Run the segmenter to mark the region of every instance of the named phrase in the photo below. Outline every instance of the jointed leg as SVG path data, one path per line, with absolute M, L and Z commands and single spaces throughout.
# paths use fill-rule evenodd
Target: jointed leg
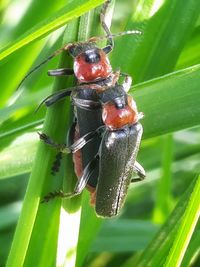
M 132 77 L 125 73 L 121 73 L 120 71 L 120 76 L 123 76 L 124 78 L 123 84 L 122 85 L 125 92 L 128 92 L 132 84 Z
M 98 109 L 102 107 L 102 104 L 98 101 L 89 100 L 78 98 L 72 95 L 71 100 L 72 100 L 72 104 L 77 107 L 87 110 L 94 110 Z
M 83 147 L 89 142 L 102 133 L 104 129 L 104 126 L 102 126 L 100 127 L 94 131 L 88 133 L 81 137 L 77 140 L 70 146 L 68 146 L 65 144 L 57 144 L 49 137 L 46 134 L 42 133 L 38 133 L 42 141 L 56 149 L 60 152 L 65 154 L 74 153 L 81 149 Z
M 47 97 L 40 103 L 35 112 L 37 112 L 44 103 L 48 107 L 54 104 L 63 98 L 67 96 L 70 96 L 73 88 L 66 88 L 68 89 L 64 89 L 57 92 Z
M 45 196 L 42 202 L 47 202 L 52 199 L 56 197 L 67 198 L 71 198 L 77 195 L 81 194 L 81 193 L 86 186 L 88 181 L 92 174 L 95 168 L 96 164 L 98 164 L 99 160 L 99 156 L 95 156 L 93 160 L 88 163 L 88 164 L 85 168 L 82 175 L 76 184 L 73 192 L 69 193 L 65 193 L 62 191 L 58 191 L 52 192 Z
M 141 181 L 145 179 L 146 175 L 144 168 L 136 161 L 134 165 L 134 172 L 140 177 L 136 178 L 134 178 L 130 181 L 132 182 L 136 182 Z
M 49 70 L 48 73 L 49 76 L 59 76 L 70 75 L 74 75 L 74 73 L 73 69 L 65 68 L 60 68 L 62 69 Z
M 46 106 L 48 107 L 54 104 L 59 101 L 63 98 L 71 95 L 72 92 L 75 92 L 80 89 L 88 88 L 88 85 L 80 85 L 78 86 L 72 87 L 61 90 L 49 96 L 42 101 L 38 107 L 36 111 L 45 103 Z M 99 102 L 88 100 L 79 99 L 79 101 L 82 101 L 82 105 L 87 105 L 91 103 L 91 107 L 94 103 L 95 107 L 97 104 L 98 106 L 100 105 Z M 92 89 L 99 89 L 99 86 L 95 84 L 92 84 Z M 88 103 L 86 102 L 89 101 Z

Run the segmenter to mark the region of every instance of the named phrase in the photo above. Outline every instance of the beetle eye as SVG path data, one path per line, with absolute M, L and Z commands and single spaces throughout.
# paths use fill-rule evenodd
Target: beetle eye
M 100 54 L 96 52 L 91 52 L 93 53 L 89 53 L 85 54 L 85 61 L 88 63 L 98 63 L 100 60 Z

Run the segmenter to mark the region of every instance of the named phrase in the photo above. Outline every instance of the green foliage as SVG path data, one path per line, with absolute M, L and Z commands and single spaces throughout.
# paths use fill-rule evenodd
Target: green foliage
M 199 163 L 200 149 L 199 127 L 200 115 L 200 92 L 198 87 L 200 82 L 199 25 L 200 4 L 195 0 L 189 0 L 184 3 L 180 0 L 142 0 L 128 1 L 116 0 L 112 29 L 113 33 L 130 29 L 138 29 L 142 31 L 142 36 L 126 36 L 116 39 L 115 48 L 110 58 L 114 69 L 118 68 L 132 75 L 134 83 L 130 93 L 136 100 L 139 111 L 145 112 L 143 121 L 144 133 L 139 159 L 146 169 L 147 179 L 143 182 L 131 185 L 124 209 L 118 218 L 108 219 L 97 218 L 93 209 L 89 204 L 89 195 L 86 191 L 82 196 L 63 201 L 57 199 L 47 204 L 40 203 L 43 196 L 49 192 L 62 188 L 66 191 L 71 191 L 76 181 L 70 156 L 64 157 L 60 172 L 54 177 L 50 172 L 56 153 L 50 148 L 38 142 L 37 131 L 44 131 L 59 143 L 64 143 L 72 118 L 72 110 L 68 99 L 49 108 L 46 115 L 44 106 L 35 114 L 36 107 L 52 90 L 52 79 L 46 77 L 45 72 L 52 68 L 71 66 L 72 62 L 69 56 L 63 53 L 59 59 L 55 58 L 45 66 L 28 78 L 16 93 L 16 87 L 27 72 L 64 44 L 76 40 L 86 40 L 91 36 L 102 34 L 99 25 L 99 7 L 88 14 L 82 15 L 102 4 L 104 0 L 88 1 L 31 1 L 17 22 L 13 20 L 11 13 L 14 7 L 20 7 L 20 1 L 3 1 L 0 5 L 1 32 L 0 68 L 1 78 L 0 123 L 0 266 L 15 266 L 89 266 L 93 267 L 104 266 L 191 266 L 198 266 L 199 238 L 199 227 L 197 223 L 200 210 L 199 202 L 200 188 L 200 167 Z M 53 89 L 55 91 L 71 86 L 73 82 L 71 78 L 56 78 Z M 51 33 L 67 23 L 67 28 Z

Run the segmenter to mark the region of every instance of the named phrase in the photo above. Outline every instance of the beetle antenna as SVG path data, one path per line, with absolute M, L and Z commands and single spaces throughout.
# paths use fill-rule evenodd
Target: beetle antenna
M 112 34 L 107 24 L 106 23 L 106 14 L 108 10 L 109 4 L 113 1 L 111 0 L 106 0 L 103 6 L 102 7 L 100 14 L 100 18 L 101 24 L 103 29 L 106 34 L 106 36 L 94 37 L 88 40 L 90 41 L 94 41 L 94 42 L 99 40 L 106 39 L 107 39 L 107 46 L 108 44 L 111 48 L 112 51 L 114 44 L 113 38 L 120 36 L 134 34 L 142 34 L 142 32 L 138 30 L 130 30 L 116 34 Z
M 93 37 L 88 40 L 91 42 L 95 42 L 100 40 L 107 39 L 110 37 L 115 38 L 121 36 L 135 34 L 142 35 L 142 32 L 138 30 L 130 30 L 122 32 L 115 34 L 111 34 L 103 36 Z
M 17 91 L 23 83 L 29 76 L 43 65 L 50 61 L 50 60 L 58 55 L 62 52 L 66 50 L 68 50 L 69 46 L 71 46 L 71 42 L 70 44 L 68 44 L 61 48 L 56 51 L 51 55 L 39 64 L 36 67 L 29 71 L 21 81 L 18 86 L 16 90 Z
M 114 35 L 112 35 L 108 26 L 106 23 L 106 15 L 109 5 L 112 1 L 113 0 L 107 0 L 102 7 L 100 15 L 100 20 L 102 27 L 104 30 L 106 34 L 106 37 L 105 37 L 107 40 L 107 45 L 110 45 L 113 50 L 114 45 L 113 36 Z
M 142 35 L 142 32 L 138 30 L 130 30 L 122 32 L 116 34 L 112 34 L 112 36 L 113 38 L 125 35 L 129 35 L 134 34 Z M 106 37 L 107 39 L 107 36 Z

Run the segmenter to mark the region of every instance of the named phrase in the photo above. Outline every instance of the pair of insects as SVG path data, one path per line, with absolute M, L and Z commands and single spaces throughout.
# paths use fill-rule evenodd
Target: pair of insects
M 40 139 L 53 147 L 62 153 L 73 153 L 73 159 L 75 172 L 78 178 L 73 193 L 65 193 L 61 191 L 52 192 L 45 196 L 44 201 L 48 201 L 52 198 L 59 196 L 68 198 L 80 194 L 85 187 L 91 192 L 91 202 L 95 207 L 96 212 L 98 216 L 109 217 L 117 215 L 122 206 L 126 196 L 129 184 L 133 181 L 143 180 L 145 176 L 145 172 L 143 168 L 136 160 L 142 134 L 142 125 L 138 122 L 142 117 L 142 113 L 138 113 L 135 101 L 127 93 L 131 85 L 132 80 L 131 77 L 118 71 L 113 71 L 107 55 L 113 50 L 113 37 L 105 21 L 105 16 L 110 0 L 105 2 L 102 8 L 100 16 L 101 25 L 106 33 L 107 45 L 102 49 L 97 47 L 96 42 L 103 37 L 95 37 L 86 42 L 68 44 L 39 65 L 44 64 L 63 50 L 68 51 L 74 61 L 74 65 L 73 69 L 61 69 L 51 70 L 47 73 L 51 76 L 74 75 L 79 83 L 76 87 L 64 89 L 46 98 L 43 102 L 46 106 L 50 106 L 65 97 L 69 96 L 74 107 L 74 122 L 69 132 L 68 145 L 57 144 L 49 137 L 45 133 L 40 134 Z M 139 31 L 127 31 L 117 35 L 123 35 L 127 34 L 140 33 Z M 132 179 L 133 171 L 137 174 L 138 178 Z M 119 82 L 119 77 L 123 77 L 123 82 Z

